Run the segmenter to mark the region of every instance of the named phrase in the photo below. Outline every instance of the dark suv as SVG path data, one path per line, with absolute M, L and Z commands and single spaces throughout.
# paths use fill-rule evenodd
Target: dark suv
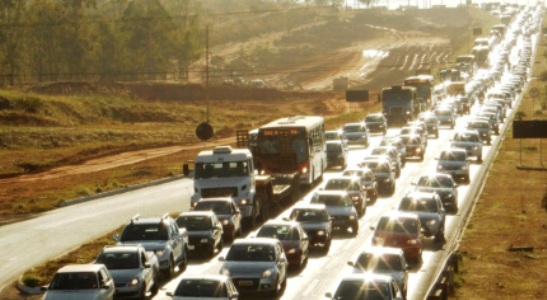
M 359 217 L 349 194 L 344 191 L 330 191 L 320 190 L 313 195 L 310 202 L 312 204 L 324 204 L 326 207 L 329 214 L 333 219 L 333 228 L 341 230 L 342 232 L 346 232 L 350 228 L 353 235 L 357 235 L 359 227 L 359 223 L 358 221 Z
M 325 253 L 329 251 L 332 239 L 332 218 L 324 204 L 310 204 L 306 205 L 298 205 L 291 210 L 290 219 L 299 222 L 309 238 L 309 247 L 321 247 Z
M 386 117 L 381 113 L 373 113 L 371 114 L 367 114 L 364 120 L 365 123 L 368 129 L 371 133 L 382 133 L 384 136 L 387 132 L 387 130 L 388 126 Z

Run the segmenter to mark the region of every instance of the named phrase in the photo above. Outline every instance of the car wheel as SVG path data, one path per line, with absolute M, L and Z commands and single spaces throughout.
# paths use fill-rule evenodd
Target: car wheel
M 217 247 L 219 252 L 220 253 L 223 249 L 223 243 L 222 239 L 220 239 Z
M 401 173 L 401 169 L 399 166 L 396 170 L 396 178 L 399 178 Z
M 187 253 L 189 253 L 185 250 L 184 258 L 183 259 L 179 265 L 179 271 L 182 272 L 186 270 L 188 263 L 188 258 Z
M 154 283 L 151 289 L 151 293 L 153 297 L 154 296 L 157 295 L 159 290 L 159 285 L 157 277 L 155 280 L 154 278 Z
M 434 237 L 434 241 L 438 243 L 443 242 L 445 241 L 444 230 L 444 224 L 442 224 L 441 227 L 437 233 Z
M 424 159 L 424 154 L 422 153 L 420 157 L 420 161 L 423 161 Z
M 325 254 L 328 253 L 331 245 L 331 239 L 330 236 L 323 248 L 323 251 Z
M 450 129 L 454 129 L 455 125 L 454 121 L 452 124 L 451 122 Z
M 491 140 L 490 137 L 487 141 L 487 145 L 491 145 Z
M 175 272 L 174 271 L 174 262 L 172 258 L 169 259 L 169 264 L 167 269 L 163 270 L 164 279 L 169 280 L 173 277 Z
M 391 197 L 395 192 L 396 188 L 396 184 L 394 182 L 393 185 L 391 187 L 389 194 Z
M 479 155 L 477 158 L 477 162 L 480 163 L 482 163 L 482 155 Z
M 439 138 L 439 133 L 437 130 L 435 133 L 435 138 Z
M 387 134 L 387 130 L 385 128 L 383 131 L 383 135 L 386 135 Z
M 357 221 L 353 223 L 351 227 L 352 231 L 352 235 L 355 236 L 357 236 L 359 229 L 359 224 Z

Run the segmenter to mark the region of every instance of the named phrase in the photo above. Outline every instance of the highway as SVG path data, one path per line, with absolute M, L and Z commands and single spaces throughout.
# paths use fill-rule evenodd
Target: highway
M 190 197 L 193 191 L 192 179 L 186 178 L 67 207 L 44 213 L 33 219 L 0 227 L 0 291 L 27 270 L 117 228 L 138 213 L 144 216 L 159 216 L 167 212 L 176 213 L 188 210 L 190 206 Z M 449 147 L 451 137 L 456 130 L 463 128 L 468 116 L 459 117 L 456 129 L 442 128 L 439 139 L 429 139 L 424 162 L 408 160 L 397 182 L 397 189 L 393 196 L 379 198 L 375 204 L 367 208 L 366 215 L 359 220 L 360 230 L 356 237 L 341 234 L 335 235 L 331 248 L 327 255 L 313 252 L 306 267 L 300 271 L 291 271 L 284 294 L 279 299 L 323 299 L 325 293 L 334 291 L 342 275 L 348 271 L 347 261 L 353 260 L 362 248 L 371 244 L 372 231 L 370 227 L 376 224 L 381 215 L 396 208 L 401 197 L 407 193 L 419 176 L 436 170 L 436 158 L 441 150 Z M 494 136 L 491 146 L 483 146 L 483 164 L 472 162 L 471 167 L 471 183 L 459 185 L 459 212 L 455 215 L 448 215 L 445 232 L 447 241 L 443 246 L 428 240 L 425 244 L 423 263 L 411 269 L 408 294 L 408 299 L 423 299 L 444 260 L 457 246 L 461 231 L 467 220 L 484 181 L 491 163 L 501 142 L 500 138 L 510 124 L 507 120 L 500 129 L 500 136 Z M 223 251 L 210 260 L 191 259 L 186 271 L 177 275 L 200 273 L 218 274 L 222 263 L 217 258 L 226 254 L 229 245 L 226 245 Z M 371 145 L 366 149 L 354 146 L 350 147 L 349 164 L 356 164 L 380 142 L 382 136 L 372 136 Z M 163 286 L 155 299 L 170 299 L 164 292 L 174 290 L 178 280 L 178 276 Z M 326 172 L 325 178 L 338 174 L 340 170 Z M 398 134 L 398 128 L 390 128 L 388 135 Z M 514 115 L 514 109 L 510 109 L 508 120 Z M 306 201 L 313 190 L 304 196 L 302 201 Z M 479 108 L 477 103 L 471 110 L 475 111 Z M 287 213 L 283 212 L 279 218 Z

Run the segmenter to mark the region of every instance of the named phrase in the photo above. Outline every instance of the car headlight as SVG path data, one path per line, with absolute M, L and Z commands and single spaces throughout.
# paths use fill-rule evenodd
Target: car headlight
M 374 237 L 373 240 L 373 244 L 382 245 L 383 245 L 385 240 L 383 239 L 385 238 L 379 237 Z
M 262 276 L 264 278 L 266 278 L 272 276 L 273 272 L 274 273 L 272 269 L 267 269 L 263 271 Z
M 191 205 L 193 209 L 197 204 L 197 202 L 192 202 Z
M 129 283 L 128 285 L 131 286 L 135 286 L 139 283 L 139 279 L 137 278 L 133 278 Z
M 209 242 L 209 238 L 202 238 L 200 241 L 200 243 L 208 243 Z
M 220 273 L 221 275 L 230 276 L 230 273 L 229 269 L 225 268 L 222 268 L 220 271 Z
M 423 150 L 419 147 L 418 147 L 414 150 L 418 153 L 419 153 Z
M 322 236 L 325 235 L 325 231 L 323 230 L 319 230 L 317 233 L 318 236 Z
M 241 199 L 239 202 L 240 205 L 247 205 L 248 204 L 248 200 L 246 199 Z
M 224 225 L 228 225 L 229 223 L 229 221 L 227 220 L 223 220 L 222 223 Z
M 382 181 L 385 182 L 389 183 L 391 180 L 390 178 L 387 178 Z
M 461 167 L 462 170 L 466 170 L 469 168 L 467 167 L 469 166 L 465 165 Z
M 438 165 L 437 168 L 438 170 L 442 170 L 443 168 L 443 166 L 442 165 Z
M 349 218 L 349 220 L 355 220 L 355 216 L 354 215 L 350 215 Z
M 410 241 L 409 239 L 407 243 L 412 245 L 416 245 L 420 243 L 419 239 L 411 239 Z
M 156 250 L 153 252 L 157 255 L 156 256 L 160 257 L 163 256 L 164 252 L 165 254 L 165 249 L 160 249 L 162 250 Z
M 436 224 L 436 220 L 434 219 L 427 221 L 427 225 L 430 225 L 431 226 Z
M 294 248 L 289 249 L 286 253 L 289 254 L 295 254 L 296 253 L 296 249 Z
M 478 146 L 474 146 L 473 149 L 474 150 L 478 150 Z

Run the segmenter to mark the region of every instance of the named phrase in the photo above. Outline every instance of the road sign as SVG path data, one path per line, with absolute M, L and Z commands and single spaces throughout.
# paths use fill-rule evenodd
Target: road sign
M 529 94 L 530 96 L 535 98 L 535 97 L 539 96 L 539 89 L 535 87 L 534 87 L 529 90 Z
M 196 135 L 200 140 L 205 141 L 211 138 L 212 137 L 214 132 L 212 127 L 209 123 L 205 122 L 203 122 L 199 124 L 196 129 Z

